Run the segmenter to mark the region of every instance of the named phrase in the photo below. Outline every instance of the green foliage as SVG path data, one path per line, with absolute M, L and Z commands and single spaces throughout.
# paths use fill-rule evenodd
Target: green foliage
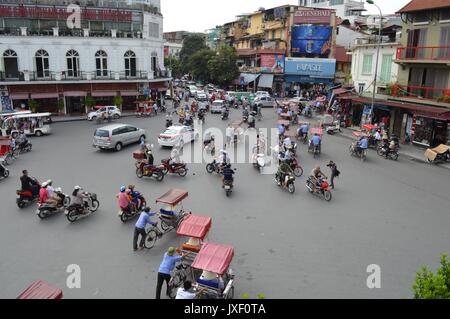
M 121 96 L 115 96 L 114 99 L 114 105 L 118 107 L 120 107 L 123 103 L 123 97 Z
M 87 96 L 85 99 L 85 105 L 90 108 L 96 105 L 96 101 L 94 97 L 90 96 Z
M 211 74 L 208 68 L 208 64 L 215 55 L 215 52 L 210 49 L 206 48 L 199 51 L 194 54 L 189 58 L 188 63 L 188 69 L 194 78 L 194 79 L 203 81 L 208 82 L 211 80 Z
M 436 273 L 434 273 L 426 267 L 424 267 L 417 273 L 415 282 L 413 285 L 414 299 L 450 299 L 450 261 L 447 254 L 443 254 L 441 257 L 441 264 Z
M 183 46 L 180 52 L 180 58 L 182 69 L 181 71 L 184 73 L 189 72 L 188 67 L 188 62 L 190 57 L 199 51 L 207 48 L 206 43 L 204 37 L 200 35 L 192 34 L 193 35 L 188 35 L 184 40 L 183 42 Z
M 441 96 L 436 100 L 439 102 L 450 103 L 450 95 L 444 95 L 446 96 Z
M 208 63 L 208 69 L 211 75 L 211 78 L 214 83 L 221 85 L 227 85 L 239 76 L 239 70 L 236 61 L 236 52 L 234 48 L 229 46 L 224 45 L 219 48 L 218 52 Z
M 257 299 L 266 299 L 265 296 L 265 294 L 261 293 L 260 292 L 257 296 Z
M 64 99 L 60 98 L 59 100 L 58 98 L 57 107 L 60 112 L 61 111 L 64 109 Z
M 179 59 L 175 57 L 171 56 L 164 58 L 164 65 L 169 68 L 172 72 L 172 76 L 176 78 L 177 78 L 182 76 L 181 63 Z
M 39 107 L 39 103 L 35 100 L 31 99 L 30 101 L 29 99 L 28 105 L 30 110 L 34 113 L 36 113 L 37 112 Z

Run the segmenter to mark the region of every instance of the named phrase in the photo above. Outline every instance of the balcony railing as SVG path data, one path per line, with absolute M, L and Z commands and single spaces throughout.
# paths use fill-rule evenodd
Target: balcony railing
M 391 95 L 396 97 L 413 98 L 432 100 L 439 101 L 442 97 L 446 96 L 450 96 L 450 89 L 446 88 L 434 88 L 419 86 L 395 85 L 391 89 Z
M 396 60 L 418 60 L 441 61 L 450 61 L 450 46 L 419 46 L 417 47 L 403 47 L 397 49 Z
M 56 73 L 48 70 L 45 70 L 41 71 L 34 71 L 30 73 L 30 81 L 51 81 L 56 80 Z

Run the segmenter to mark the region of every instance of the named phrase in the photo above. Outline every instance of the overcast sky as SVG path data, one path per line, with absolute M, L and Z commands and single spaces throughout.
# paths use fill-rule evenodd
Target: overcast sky
M 259 7 L 270 8 L 287 4 L 298 4 L 297 0 L 189 0 L 161 0 L 162 11 L 164 16 L 164 32 L 177 31 L 182 30 L 198 32 L 203 32 L 208 29 L 234 20 L 235 16 L 244 13 L 250 13 L 256 11 Z M 384 14 L 394 13 L 411 0 L 375 0 L 378 5 Z M 366 4 L 366 8 L 369 13 L 378 13 L 378 10 L 372 5 Z

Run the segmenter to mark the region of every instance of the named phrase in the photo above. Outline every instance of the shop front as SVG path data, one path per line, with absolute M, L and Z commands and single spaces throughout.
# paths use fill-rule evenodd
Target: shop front
M 285 58 L 285 81 L 293 87 L 300 86 L 301 88 L 316 84 L 323 84 L 328 86 L 332 86 L 335 78 L 336 63 L 336 59 L 292 58 Z
M 450 120 L 430 118 L 425 116 L 415 115 L 413 118 L 412 128 L 414 133 L 412 143 L 433 148 L 438 146 L 442 144 L 450 145 Z M 450 117 L 450 111 L 449 113 L 449 119 Z

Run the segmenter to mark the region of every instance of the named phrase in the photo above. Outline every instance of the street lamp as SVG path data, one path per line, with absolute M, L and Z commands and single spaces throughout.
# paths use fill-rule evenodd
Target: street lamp
M 380 22 L 378 38 L 377 50 L 376 59 L 375 75 L 373 85 L 372 106 L 372 111 L 373 113 L 375 101 L 376 91 L 377 80 L 378 72 L 379 54 L 382 40 L 381 35 L 383 17 L 381 9 L 377 6 L 373 0 L 366 0 L 367 3 L 370 4 L 374 5 L 379 11 L 380 15 Z

